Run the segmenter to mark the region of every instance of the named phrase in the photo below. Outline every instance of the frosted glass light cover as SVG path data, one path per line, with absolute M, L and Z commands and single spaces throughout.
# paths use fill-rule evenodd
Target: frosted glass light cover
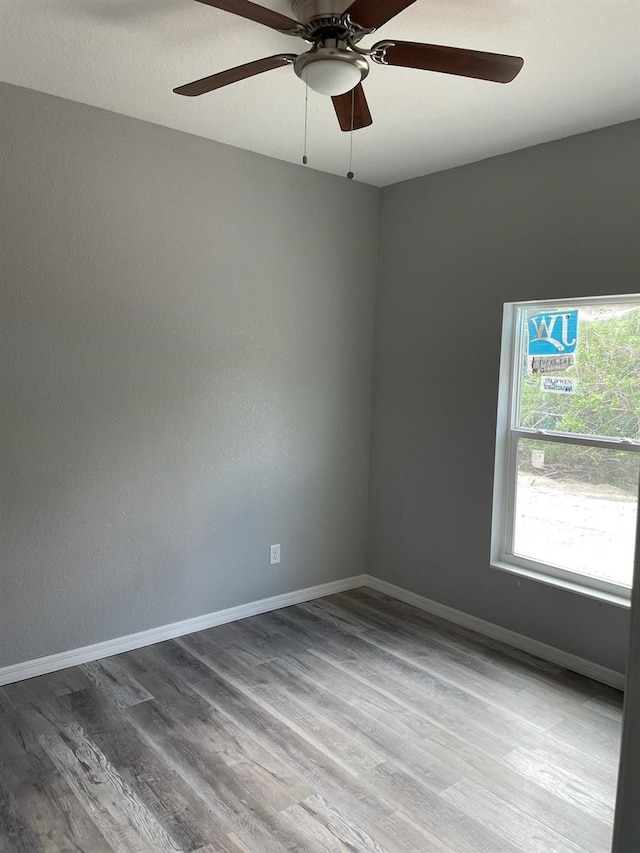
M 303 77 L 310 88 L 322 94 L 335 96 L 346 93 L 355 87 L 361 81 L 361 72 L 357 67 L 347 62 L 327 59 L 309 63 L 304 70 Z

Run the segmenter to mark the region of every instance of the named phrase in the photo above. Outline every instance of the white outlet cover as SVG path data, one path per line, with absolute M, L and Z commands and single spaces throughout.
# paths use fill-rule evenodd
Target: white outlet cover
M 280 563 L 280 544 L 275 544 L 270 546 L 270 565 L 272 565 Z

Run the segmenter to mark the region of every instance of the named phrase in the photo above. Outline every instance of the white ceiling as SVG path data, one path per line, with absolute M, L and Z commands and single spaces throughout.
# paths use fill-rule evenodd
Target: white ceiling
M 375 124 L 353 134 L 355 180 L 382 186 L 547 141 L 640 117 L 640 0 L 419 0 L 362 43 L 363 47 L 389 37 L 524 56 L 524 68 L 513 83 L 505 85 L 407 69 L 373 66 L 364 86 Z M 1 31 L 0 78 L 6 81 L 206 137 L 286 161 L 302 162 L 305 87 L 289 65 L 197 98 L 185 98 L 171 93 L 174 87 L 229 67 L 279 52 L 296 53 L 307 49 L 306 43 L 228 13 L 188 0 L 0 0 Z M 349 135 L 339 131 L 330 98 L 309 92 L 308 167 L 343 175 L 348 169 Z M 291 16 L 290 0 L 264 0 L 263 4 Z

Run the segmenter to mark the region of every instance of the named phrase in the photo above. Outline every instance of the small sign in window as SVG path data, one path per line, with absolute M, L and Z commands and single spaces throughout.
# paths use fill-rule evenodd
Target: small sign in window
M 542 376 L 541 379 L 541 389 L 546 392 L 565 393 L 574 393 L 577 386 L 576 379 L 572 377 Z
M 531 464 L 533 468 L 539 469 L 543 469 L 545 465 L 545 455 L 543 450 L 531 450 Z
M 528 325 L 529 336 L 528 355 L 533 356 L 540 356 L 575 353 L 578 335 L 578 310 L 542 313 L 529 318 Z

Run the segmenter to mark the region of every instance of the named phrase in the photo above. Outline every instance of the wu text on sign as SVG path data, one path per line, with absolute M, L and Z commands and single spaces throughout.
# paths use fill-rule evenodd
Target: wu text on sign
M 569 311 L 540 313 L 528 319 L 528 368 L 530 373 L 541 374 L 562 372 L 575 364 L 575 354 L 578 338 L 578 309 Z M 542 390 L 554 390 L 549 387 Z

